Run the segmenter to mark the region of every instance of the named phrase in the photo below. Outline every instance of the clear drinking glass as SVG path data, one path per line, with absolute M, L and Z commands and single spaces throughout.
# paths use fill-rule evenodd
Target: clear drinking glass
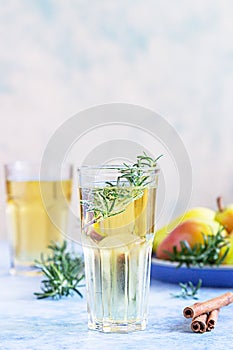
M 88 325 L 89 329 L 98 330 L 104 332 L 127 332 L 146 329 L 147 320 L 147 312 L 150 277 L 151 253 L 155 229 L 155 212 L 156 194 L 159 171 L 157 167 L 137 169 L 134 175 L 138 177 L 138 184 L 143 180 L 142 185 L 132 185 L 128 180 L 127 176 L 123 176 L 125 168 L 116 166 L 90 167 L 78 168 L 79 176 L 80 206 L 81 210 L 82 243 L 84 253 L 87 295 Z
M 62 240 L 62 233 L 67 229 L 68 211 L 67 206 L 65 206 L 65 200 L 69 202 L 71 198 L 72 184 L 72 165 L 65 165 L 62 170 L 61 179 L 53 177 L 51 169 L 47 169 L 47 174 L 43 174 L 44 178 L 40 179 L 40 164 L 34 164 L 26 162 L 16 161 L 16 162 L 5 165 L 6 191 L 7 202 L 6 207 L 7 228 L 10 245 L 10 273 L 15 274 L 35 274 L 34 260 L 40 258 L 41 253 L 46 254 L 48 251 L 47 247 L 53 241 L 57 242 Z M 45 207 L 41 193 L 41 188 L 46 195 L 46 204 L 50 208 L 46 208 L 52 213 L 53 223 L 51 220 Z

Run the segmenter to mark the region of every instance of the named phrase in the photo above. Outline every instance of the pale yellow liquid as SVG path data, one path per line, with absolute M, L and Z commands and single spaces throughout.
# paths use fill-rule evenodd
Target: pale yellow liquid
M 155 200 L 156 192 L 155 187 L 148 189 L 143 189 L 144 193 L 142 197 L 131 202 L 122 213 L 93 224 L 86 227 L 90 213 L 83 211 L 82 216 L 82 223 L 85 228 L 82 232 L 86 274 L 87 295 L 89 319 L 89 328 L 96 329 L 106 332 L 125 332 L 145 329 L 147 320 L 147 310 L 150 273 L 151 252 L 154 233 Z M 81 193 L 87 195 L 89 189 L 82 189 Z
M 7 220 L 8 232 L 10 237 L 12 258 L 11 259 L 12 271 L 19 271 L 34 264 L 34 260 L 40 258 L 41 253 L 48 254 L 48 245 L 53 241 L 57 242 L 62 241 L 63 237 L 61 232 L 51 221 L 47 213 L 42 200 L 39 181 L 7 181 L 6 185 L 7 191 Z M 49 211 L 53 213 L 53 222 L 61 229 L 65 231 L 67 227 L 68 211 L 66 206 L 64 206 L 64 195 L 68 202 L 71 197 L 71 180 L 66 180 L 61 183 L 57 181 L 43 181 L 43 189 L 46 193 L 46 203 L 49 204 Z

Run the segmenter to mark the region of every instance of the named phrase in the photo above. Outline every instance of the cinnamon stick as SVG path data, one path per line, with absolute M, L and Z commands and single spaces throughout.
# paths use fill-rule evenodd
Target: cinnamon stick
M 210 331 L 215 328 L 216 322 L 217 324 L 218 317 L 220 310 L 221 309 L 215 309 L 217 310 L 212 310 L 209 314 L 206 322 L 207 326 L 207 331 Z
M 192 330 L 197 333 L 204 333 L 207 329 L 207 314 L 203 314 L 201 315 L 196 317 L 192 320 L 191 327 Z
M 184 317 L 189 318 L 194 318 L 202 314 L 208 313 L 212 311 L 228 305 L 233 302 L 233 294 L 232 292 L 228 292 L 212 299 L 202 302 L 196 303 L 191 306 L 184 308 L 183 313 Z

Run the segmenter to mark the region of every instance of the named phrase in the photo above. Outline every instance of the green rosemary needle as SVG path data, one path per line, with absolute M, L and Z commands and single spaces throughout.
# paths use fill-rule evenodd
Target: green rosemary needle
M 53 298 L 58 299 L 64 296 L 74 295 L 76 292 L 81 298 L 82 295 L 78 288 L 84 286 L 79 284 L 84 278 L 84 263 L 81 257 L 69 252 L 67 249 L 67 242 L 65 241 L 61 244 L 57 243 L 53 243 L 47 247 L 52 251 L 52 255 L 47 258 L 46 259 L 42 253 L 41 257 L 41 261 L 35 261 L 35 265 L 42 272 L 46 279 L 42 280 L 41 285 L 42 292 L 37 292 L 33 294 L 39 299 L 47 298 L 49 297 Z
M 180 298 L 187 299 L 189 298 L 198 299 L 198 293 L 200 289 L 202 284 L 202 280 L 200 278 L 196 286 L 190 281 L 186 283 L 179 283 L 180 288 L 181 286 L 181 291 L 178 293 L 177 294 L 171 293 L 172 296 L 176 298 Z

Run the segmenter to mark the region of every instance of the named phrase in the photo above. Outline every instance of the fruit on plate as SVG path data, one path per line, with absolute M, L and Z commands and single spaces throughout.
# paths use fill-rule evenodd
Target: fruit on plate
M 232 232 L 233 230 L 233 204 L 228 206 L 224 208 L 223 204 L 222 203 L 222 197 L 218 197 L 217 199 L 218 211 L 215 216 L 215 220 L 219 222 L 220 224 L 224 226 L 228 233 Z
M 169 233 L 173 230 L 181 223 L 187 220 L 194 219 L 201 220 L 214 221 L 215 216 L 215 212 L 212 210 L 208 208 L 202 207 L 197 207 L 189 210 L 172 221 L 172 222 L 158 230 L 155 235 L 155 238 L 153 244 L 153 252 L 155 253 L 157 249 L 157 246 L 167 237 Z
M 178 225 L 157 247 L 156 252 L 156 257 L 162 259 L 170 259 L 168 253 L 167 255 L 166 251 L 172 253 L 175 246 L 178 252 L 181 250 L 181 246 L 180 242 L 185 240 L 192 249 L 195 245 L 199 243 L 203 243 L 204 239 L 203 234 L 204 236 L 211 235 L 215 235 L 219 230 L 219 226 L 220 226 L 217 222 L 209 220 L 203 220 L 191 219 L 183 222 Z
M 233 265 L 233 230 L 231 233 L 227 235 L 227 238 L 226 238 L 229 243 L 229 250 L 223 262 L 223 264 L 229 265 Z M 222 251 L 222 255 L 224 253 L 225 249 L 223 249 Z

